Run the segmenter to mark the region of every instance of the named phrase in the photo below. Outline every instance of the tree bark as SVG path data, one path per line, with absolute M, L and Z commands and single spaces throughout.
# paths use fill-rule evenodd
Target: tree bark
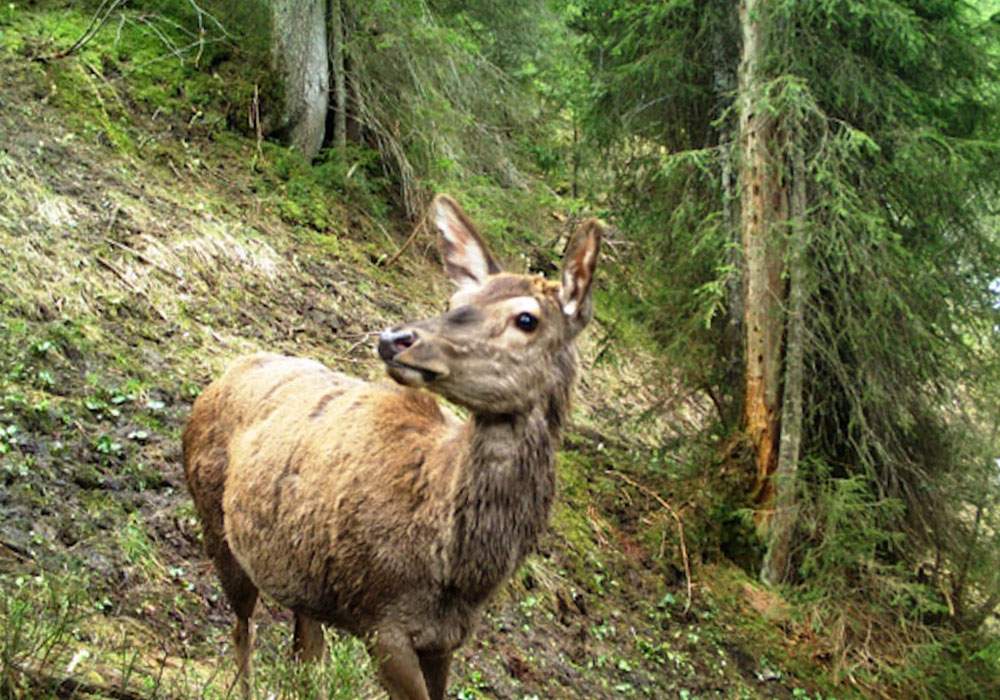
M 803 389 L 805 326 L 806 236 L 804 228 L 807 200 L 804 159 L 797 134 L 792 130 L 788 149 L 791 154 L 791 220 L 789 247 L 789 288 L 786 318 L 787 336 L 785 351 L 784 383 L 781 412 L 781 434 L 777 468 L 772 477 L 774 492 L 774 514 L 768 534 L 767 548 L 761 572 L 761 579 L 772 586 L 789 579 L 793 537 L 798 520 L 798 471 L 803 423 Z
M 788 197 L 779 162 L 774 156 L 779 138 L 777 125 L 763 103 L 764 84 L 761 63 L 765 50 L 761 18 L 762 1 L 742 0 L 739 15 L 743 40 L 739 80 L 741 161 L 740 165 L 741 201 L 741 235 L 744 260 L 744 407 L 743 416 L 744 428 L 753 448 L 756 467 L 755 499 L 758 505 L 758 525 L 766 531 L 774 491 L 771 477 L 776 467 L 779 430 L 779 395 L 783 325 L 782 321 L 783 283 L 783 247 L 781 236 L 788 218 Z
M 329 97 L 329 71 L 326 35 L 326 0 L 271 0 L 272 37 L 272 65 L 280 79 L 282 99 L 277 115 L 268 120 L 272 131 L 311 160 L 317 155 L 324 141 Z
M 330 0 L 329 7 L 329 43 L 330 69 L 333 85 L 333 113 L 332 142 L 334 146 L 341 149 L 346 146 L 347 138 L 347 95 L 344 52 L 345 40 L 343 10 L 341 0 Z

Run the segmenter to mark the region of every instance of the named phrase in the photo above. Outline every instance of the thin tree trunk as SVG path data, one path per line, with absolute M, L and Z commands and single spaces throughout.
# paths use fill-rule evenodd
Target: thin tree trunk
M 364 112 L 364 101 L 361 83 L 349 54 L 345 58 L 345 66 L 347 94 L 346 119 L 347 140 L 353 143 L 362 143 L 365 133 L 363 116 Z
M 363 71 L 363 63 L 353 56 L 348 40 L 360 34 L 359 23 L 352 6 L 348 3 L 342 3 L 343 31 L 345 41 L 344 52 L 344 60 L 347 100 L 345 111 L 347 122 L 346 126 L 347 140 L 360 145 L 365 140 L 365 115 L 364 92 L 361 78 Z
M 731 427 L 740 419 L 742 407 L 737 388 L 743 373 L 741 348 L 743 344 L 743 316 L 742 273 L 730 275 L 727 280 L 727 316 L 724 334 L 726 364 L 722 384 L 728 390 L 720 392 L 719 400 L 715 402 L 720 418 L 724 425 Z M 724 226 L 731 245 L 727 246 L 726 260 L 733 270 L 740 270 L 741 263 L 739 213 L 739 196 L 737 187 L 739 123 L 726 116 L 726 124 L 721 128 L 719 142 L 721 161 L 720 184 Z M 726 37 L 721 31 L 713 35 L 714 89 L 720 100 L 715 111 L 717 117 L 727 114 L 737 87 L 737 72 L 727 56 Z
M 952 574 L 952 589 L 951 596 L 955 626 L 959 629 L 977 629 L 994 610 L 1000 600 L 1000 575 L 995 575 L 998 584 L 993 586 L 993 592 L 977 611 L 970 614 L 966 612 L 968 605 L 966 586 L 975 551 L 981 533 L 983 512 L 986 506 L 988 491 L 984 489 L 979 495 L 972 529 L 965 547 L 962 562 L 957 569 L 957 581 Z M 995 445 L 1000 425 L 1000 421 L 995 421 L 990 444 Z M 994 457 L 988 457 L 987 474 L 993 470 Z
M 741 234 L 744 259 L 744 314 L 745 344 L 744 427 L 753 447 L 756 466 L 755 498 L 759 506 L 758 526 L 766 530 L 773 493 L 771 478 L 777 463 L 779 428 L 779 394 L 782 340 L 783 264 L 783 244 L 780 239 L 788 217 L 788 198 L 779 163 L 773 156 L 778 140 L 777 125 L 763 103 L 763 82 L 761 60 L 765 51 L 760 15 L 763 3 L 759 0 L 742 0 L 739 11 L 743 42 L 739 81 L 741 161 L 740 166 L 741 198 Z
M 573 136 L 572 161 L 572 177 L 571 192 L 574 199 L 578 197 L 579 146 L 579 130 L 575 110 L 573 110 L 572 123 L 573 121 Z
M 342 149 L 346 146 L 347 136 L 347 96 L 344 51 L 345 40 L 342 1 L 338 0 L 329 0 L 329 50 L 333 88 L 333 114 L 332 143 L 337 148 Z
M 773 585 L 786 581 L 790 573 L 792 539 L 798 520 L 798 471 L 802 433 L 805 314 L 805 270 L 806 233 L 804 229 L 806 204 L 806 187 L 804 159 L 797 134 L 794 130 L 789 133 L 791 158 L 791 211 L 789 277 L 784 382 L 781 415 L 781 434 L 777 468 L 772 478 L 774 489 L 774 515 L 768 534 L 767 548 L 760 577 L 766 583 Z

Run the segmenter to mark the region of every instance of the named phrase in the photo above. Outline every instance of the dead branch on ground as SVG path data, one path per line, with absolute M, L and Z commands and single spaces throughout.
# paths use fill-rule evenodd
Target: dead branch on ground
M 124 6 L 129 0 L 103 0 L 83 33 L 69 48 L 46 56 L 39 57 L 35 59 L 44 62 L 65 58 L 77 52 L 87 45 L 105 26 L 114 12 Z
M 405 252 L 415 239 L 420 231 L 423 230 L 426 224 L 426 219 L 421 218 L 402 245 L 401 244 L 400 248 L 381 266 L 387 268 L 393 265 L 404 252 Z

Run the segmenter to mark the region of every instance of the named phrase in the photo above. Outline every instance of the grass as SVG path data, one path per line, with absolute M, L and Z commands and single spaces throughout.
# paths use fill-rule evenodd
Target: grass
M 180 697 L 229 698 L 232 681 L 229 660 L 212 651 L 200 658 L 196 650 L 188 656 L 175 657 L 164 653 L 147 631 L 126 619 L 120 622 L 107 616 L 109 602 L 93 595 L 94 582 L 82 573 L 59 576 L 43 573 L 35 575 L 0 576 L 0 617 L 4 622 L 0 639 L 0 696 L 14 698 L 34 698 L 63 697 L 72 688 L 87 696 L 117 692 L 138 693 L 145 697 Z M 316 668 L 305 668 L 290 661 L 285 625 L 270 624 L 262 631 L 255 657 L 255 674 L 259 697 L 273 696 L 306 700 L 325 696 L 333 700 L 354 700 L 372 695 L 371 673 L 365 650 L 357 640 L 329 636 L 327 662 Z M 213 644 L 221 646 L 221 639 L 212 638 Z

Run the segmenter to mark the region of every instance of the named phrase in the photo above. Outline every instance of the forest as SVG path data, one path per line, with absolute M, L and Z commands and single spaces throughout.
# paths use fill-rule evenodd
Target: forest
M 12 0 L 0 11 L 0 698 L 385 698 L 682 698 L 1000 698 L 1000 3 L 996 0 L 397 0 Z M 435 320 L 467 328 L 495 306 L 454 306 L 474 290 L 482 299 L 501 268 L 508 283 L 557 295 L 554 320 L 579 354 L 572 403 L 547 408 L 556 487 L 538 528 L 485 602 L 438 689 L 421 655 L 416 691 L 391 685 L 392 655 L 370 638 L 330 625 L 318 634 L 319 662 L 306 664 L 309 632 L 266 585 L 244 636 L 211 554 L 215 539 L 186 464 L 191 410 L 236 357 L 263 351 L 305 358 L 374 383 L 426 386 L 472 427 L 495 414 L 446 385 L 457 371 L 393 365 L 392 357 L 430 343 Z M 524 397 L 569 372 L 562 357 L 525 352 L 495 372 Z M 506 338 L 548 337 L 547 300 L 522 295 Z M 248 636 L 255 647 L 252 675 L 237 661 Z

